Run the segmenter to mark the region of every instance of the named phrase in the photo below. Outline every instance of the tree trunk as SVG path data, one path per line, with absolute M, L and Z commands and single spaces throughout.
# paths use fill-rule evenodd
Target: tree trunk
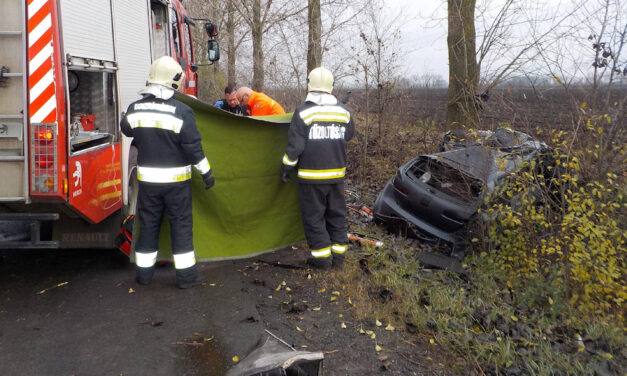
M 233 5 L 232 1 L 228 1 L 227 8 L 227 19 L 226 23 L 227 41 L 227 58 L 228 62 L 227 73 L 227 85 L 234 87 L 236 83 L 236 60 L 235 37 L 235 9 Z
M 308 0 L 308 23 L 309 27 L 307 61 L 307 73 L 311 72 L 312 69 L 321 66 L 322 62 L 321 33 L 321 19 L 320 0 Z
M 476 96 L 478 90 L 479 68 L 476 60 L 474 14 L 476 0 L 448 0 L 448 35 L 447 39 L 449 58 L 449 81 L 447 107 L 447 125 L 448 129 L 470 127 L 476 128 L 479 123 L 479 115 Z
M 263 91 L 264 85 L 264 69 L 263 38 L 263 26 L 261 16 L 261 0 L 253 0 L 253 18 L 252 26 L 253 56 L 253 76 L 252 89 L 256 91 Z

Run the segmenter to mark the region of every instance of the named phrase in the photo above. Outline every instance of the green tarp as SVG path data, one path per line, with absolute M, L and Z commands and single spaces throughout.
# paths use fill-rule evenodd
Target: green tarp
M 177 94 L 177 98 L 192 107 L 195 113 L 198 128 L 202 137 L 204 151 L 210 163 L 216 182 L 213 188 L 205 191 L 202 177 L 195 171 L 193 175 L 193 222 L 194 246 L 198 260 L 205 261 L 246 257 L 305 240 L 301 221 L 296 179 L 285 185 L 280 178 L 280 166 L 287 142 L 287 135 L 291 114 L 252 118 L 233 115 L 187 96 Z M 170 230 L 166 218 L 160 232 L 160 258 L 171 258 Z

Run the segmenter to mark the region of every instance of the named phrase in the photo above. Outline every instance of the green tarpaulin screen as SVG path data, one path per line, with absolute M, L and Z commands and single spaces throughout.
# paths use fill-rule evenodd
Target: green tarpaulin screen
M 212 189 L 205 190 L 201 176 L 195 171 L 193 175 L 193 231 L 196 256 L 199 261 L 205 261 L 247 257 L 304 240 L 304 235 L 301 222 L 296 179 L 285 185 L 280 178 L 280 166 L 287 142 L 287 135 L 291 114 L 256 118 L 236 116 L 189 97 L 177 94 L 177 98 L 192 107 L 195 113 L 198 128 L 202 137 L 203 147 L 217 181 Z M 160 234 L 160 258 L 171 258 L 170 229 L 166 219 L 162 226 Z

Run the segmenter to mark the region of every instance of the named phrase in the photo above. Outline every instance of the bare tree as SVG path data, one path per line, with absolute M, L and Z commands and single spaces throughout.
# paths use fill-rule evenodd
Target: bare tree
M 474 14 L 476 0 L 448 0 L 448 35 L 447 40 L 449 55 L 449 84 L 447 104 L 447 115 L 446 120 L 448 127 L 462 127 L 466 126 L 475 127 L 479 121 L 479 115 L 475 100 L 478 89 L 479 67 L 476 60 Z
M 251 30 L 253 55 L 253 69 L 252 89 L 263 92 L 265 79 L 264 54 L 263 39 L 264 41 L 264 34 L 279 23 L 304 11 L 306 8 L 294 2 L 286 0 L 281 1 L 265 0 L 233 0 L 236 8 L 238 12 Z
M 321 17 L 320 0 L 308 0 L 308 23 L 309 27 L 308 40 L 307 67 L 307 72 L 309 72 L 322 64 L 322 56 L 321 35 L 322 31 L 321 22 Z

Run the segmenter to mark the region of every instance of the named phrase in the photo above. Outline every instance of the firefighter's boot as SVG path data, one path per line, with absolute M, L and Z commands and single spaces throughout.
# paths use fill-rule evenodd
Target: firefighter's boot
M 344 244 L 335 244 L 331 247 L 332 251 L 332 265 L 335 267 L 341 267 L 344 262 L 346 253 L 348 249 L 348 245 Z
M 307 260 L 307 264 L 312 267 L 314 268 L 321 269 L 327 269 L 331 267 L 332 265 L 332 256 L 322 257 L 316 257 L 310 256 Z
M 182 289 L 186 289 L 200 285 L 207 280 L 203 276 L 199 275 L 197 269 L 197 264 L 185 269 L 177 269 L 176 273 L 178 288 Z

